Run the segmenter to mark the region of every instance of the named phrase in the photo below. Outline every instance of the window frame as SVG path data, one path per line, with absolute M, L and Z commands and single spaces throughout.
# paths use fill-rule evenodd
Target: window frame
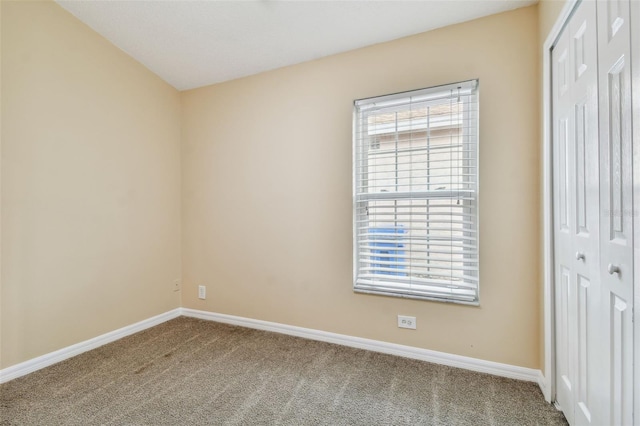
M 480 116 L 479 79 L 466 81 L 393 94 L 355 100 L 353 106 L 352 143 L 352 188 L 353 202 L 352 206 L 353 248 L 353 289 L 355 293 L 373 294 L 405 298 L 478 306 L 480 305 L 480 228 L 479 224 L 480 188 L 479 152 L 480 145 L 479 124 Z M 374 285 L 366 286 L 357 284 L 360 264 L 360 252 L 358 232 L 358 215 L 362 201 L 358 199 L 358 174 L 361 170 L 357 165 L 366 155 L 367 150 L 359 149 L 359 137 L 363 130 L 360 125 L 367 119 L 361 120 L 362 111 L 361 107 L 372 104 L 391 108 L 396 106 L 403 110 L 410 110 L 407 106 L 411 104 L 413 97 L 429 100 L 451 99 L 451 94 L 444 96 L 444 92 L 462 88 L 475 97 L 473 104 L 476 108 L 472 117 L 465 108 L 461 120 L 461 128 L 474 129 L 475 140 L 470 142 L 468 138 L 473 137 L 468 131 L 459 135 L 461 145 L 473 146 L 473 157 L 469 156 L 463 159 L 463 164 L 468 166 L 463 168 L 462 175 L 467 170 L 475 168 L 474 184 L 476 190 L 470 190 L 473 199 L 462 203 L 472 203 L 476 214 L 471 214 L 472 224 L 464 227 L 462 240 L 471 233 L 475 233 L 475 255 L 472 260 L 475 265 L 475 296 L 471 299 L 463 299 L 464 290 L 449 288 L 451 296 L 442 295 L 445 286 L 433 285 L 435 295 L 417 294 L 416 290 L 404 289 L 398 282 L 398 290 L 391 290 L 382 288 L 376 289 Z M 413 197 L 406 198 L 425 201 L 439 199 L 427 194 L 438 190 L 427 190 L 421 198 Z M 365 202 L 377 199 L 388 200 L 394 199 L 373 193 Z M 452 196 L 439 198 L 455 200 L 453 192 L 460 196 L 460 190 L 449 190 Z M 463 251 L 463 259 L 468 257 L 467 251 Z M 409 194 L 416 194 L 422 191 L 408 191 Z M 463 260 L 463 266 L 469 266 Z M 456 285 L 451 281 L 451 287 Z M 396 152 L 400 149 L 396 147 Z

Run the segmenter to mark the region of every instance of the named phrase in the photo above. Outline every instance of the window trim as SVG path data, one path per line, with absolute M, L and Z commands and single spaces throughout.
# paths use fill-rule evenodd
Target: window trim
M 353 104 L 352 127 L 352 210 L 353 278 L 352 284 L 354 293 L 369 294 L 423 300 L 474 306 L 480 306 L 480 173 L 480 136 L 479 132 L 480 112 L 479 78 L 466 81 L 373 97 L 355 100 Z M 385 289 L 366 289 L 357 286 L 358 270 L 359 265 L 358 256 L 359 252 L 358 241 L 358 228 L 357 219 L 359 198 L 357 193 L 358 131 L 359 112 L 370 110 L 376 108 L 390 108 L 395 103 L 399 106 L 407 104 L 403 100 L 409 97 L 423 101 L 436 100 L 450 97 L 437 94 L 450 89 L 460 89 L 462 94 L 468 94 L 475 93 L 477 110 L 474 118 L 476 122 L 475 159 L 465 161 L 475 161 L 473 165 L 476 169 L 475 184 L 475 211 L 474 215 L 477 258 L 477 277 L 475 295 L 475 300 L 465 300 L 449 298 L 438 295 L 431 296 L 405 292 L 401 290 Z M 365 198 L 374 200 L 378 197 L 374 193 Z M 461 117 L 463 125 L 469 118 Z M 428 194 L 436 191 L 420 191 Z M 416 190 L 410 193 L 415 194 Z

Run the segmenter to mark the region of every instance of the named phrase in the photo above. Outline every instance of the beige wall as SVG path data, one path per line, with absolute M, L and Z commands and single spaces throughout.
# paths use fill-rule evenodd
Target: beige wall
M 540 0 L 538 5 L 539 15 L 539 40 L 541 49 L 553 26 L 558 18 L 561 11 L 565 5 L 566 0 Z
M 2 2 L 2 208 L 1 367 L 6 367 L 179 307 L 179 293 L 174 293 L 171 282 L 180 276 L 180 96 L 177 91 L 52 2 Z
M 182 114 L 179 93 L 52 2 L 1 2 L 2 163 L 0 333 L 0 369 L 178 307 L 180 294 L 172 291 L 171 281 L 180 276 L 180 207 L 183 211 L 183 306 L 377 339 L 533 368 L 540 367 L 540 263 L 538 94 L 540 37 L 559 7 L 546 1 L 535 6 L 182 94 Z M 355 294 L 351 291 L 351 107 L 354 99 L 447 83 L 480 77 L 481 121 L 480 157 L 481 307 L 473 307 Z M 397 330 L 395 315 L 416 315 L 418 331 Z M 180 203 L 180 130 L 182 121 L 182 207 Z M 207 301 L 196 299 L 199 283 L 208 287 Z
M 318 60 L 182 93 L 183 306 L 283 323 L 431 349 L 532 368 L 540 368 L 539 351 L 540 224 L 539 215 L 540 167 L 538 10 L 534 6 Z M 480 78 L 480 173 L 481 307 L 475 307 L 357 294 L 352 291 L 351 117 L 352 100 L 470 79 Z M 417 331 L 399 330 L 396 324 L 396 314 L 417 315 Z M 207 285 L 208 300 L 197 300 L 197 285 Z

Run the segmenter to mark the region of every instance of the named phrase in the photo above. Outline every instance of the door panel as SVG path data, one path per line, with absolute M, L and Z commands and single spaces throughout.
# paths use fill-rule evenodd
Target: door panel
M 602 322 L 599 316 L 601 312 L 599 257 L 599 152 L 598 139 L 599 135 L 598 122 L 598 82 L 596 2 L 590 1 L 583 1 L 576 10 L 569 25 L 573 50 L 575 79 L 570 90 L 574 117 L 575 151 L 575 174 L 572 178 L 572 190 L 575 194 L 575 227 L 573 239 L 575 258 L 573 268 L 573 279 L 576 284 L 577 299 L 576 304 L 576 356 L 574 360 L 577 366 L 575 386 L 574 424 L 579 425 L 597 424 L 599 413 L 597 407 L 597 391 L 602 385 L 601 368 L 598 362 L 601 343 L 596 337 Z
M 624 57 L 620 57 L 607 74 L 608 92 L 607 107 L 609 112 L 608 123 L 608 143 L 606 147 L 609 159 L 608 176 L 610 204 L 609 217 L 609 240 L 623 245 L 627 243 L 626 229 L 623 225 L 624 220 L 623 207 L 623 199 L 625 195 L 623 189 L 623 147 L 623 102 L 624 98 L 623 91 L 623 75 L 626 71 Z
M 591 411 L 590 411 L 592 396 L 589 387 L 591 381 L 590 376 L 592 375 L 590 349 L 593 343 L 590 338 L 593 333 L 593 322 L 588 319 L 594 314 L 589 306 L 591 292 L 590 285 L 590 281 L 586 278 L 579 275 L 578 278 L 578 348 L 578 382 L 581 386 L 577 390 L 577 400 L 580 411 L 576 416 L 582 415 L 587 424 L 591 422 Z
M 554 169 L 554 237 L 555 269 L 556 349 L 556 375 L 557 401 L 564 411 L 567 418 L 572 422 L 572 410 L 566 409 L 574 406 L 573 388 L 574 372 L 572 371 L 574 354 L 573 342 L 574 332 L 574 305 L 572 301 L 571 280 L 574 258 L 570 255 L 573 249 L 571 220 L 575 216 L 570 212 L 575 209 L 571 199 L 570 181 L 573 174 L 571 161 L 573 140 L 572 118 L 569 92 L 572 70 L 569 35 L 569 31 L 564 31 L 552 53 L 553 69 L 552 73 L 553 85 L 553 118 L 554 142 L 553 147 Z
M 602 390 L 602 423 L 615 424 L 631 424 L 633 408 L 633 328 L 631 307 L 633 300 L 633 255 L 632 140 L 630 53 L 630 31 L 629 22 L 630 4 L 628 0 L 603 0 L 597 4 L 604 10 L 598 16 L 599 93 L 600 155 L 600 180 L 601 228 L 600 261 L 603 306 L 606 311 L 603 316 L 603 342 L 605 346 L 603 352 L 605 384 Z
M 576 140 L 576 176 L 575 180 L 576 184 L 576 210 L 577 214 L 576 219 L 576 234 L 586 236 L 590 235 L 588 220 L 590 213 L 587 207 L 587 178 L 586 174 L 587 166 L 587 139 L 587 123 L 589 118 L 587 112 L 587 106 L 583 101 L 575 106 Z
M 630 341 L 625 339 L 625 329 L 629 323 L 629 311 L 627 302 L 612 294 L 611 295 L 610 317 L 609 321 L 610 327 L 610 376 L 611 387 L 610 402 L 610 412 L 611 424 L 620 425 L 626 425 L 631 424 L 630 407 L 627 407 L 628 402 L 625 396 L 626 391 L 625 386 L 625 376 L 632 376 L 632 371 L 629 370 L 630 364 L 626 358 L 629 351 L 628 348 Z
M 602 324 L 601 313 L 599 241 L 600 236 L 599 197 L 598 109 L 596 31 L 596 4 L 592 1 L 583 1 L 578 6 L 553 51 L 555 79 L 553 103 L 554 128 L 554 178 L 555 228 L 554 244 L 556 268 L 556 308 L 557 332 L 556 337 L 557 401 L 571 425 L 596 424 L 598 417 L 598 389 L 602 384 L 600 358 L 601 343 L 596 337 Z

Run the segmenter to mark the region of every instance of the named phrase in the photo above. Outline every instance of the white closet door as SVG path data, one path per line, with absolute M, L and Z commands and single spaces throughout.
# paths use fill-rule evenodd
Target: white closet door
M 553 52 L 554 106 L 554 180 L 556 279 L 556 336 L 557 400 L 570 424 L 593 424 L 596 418 L 597 395 L 601 382 L 599 363 L 600 342 L 592 337 L 598 334 L 600 325 L 599 234 L 598 118 L 596 12 L 595 1 L 582 1 L 574 12 Z
M 628 0 L 603 0 L 598 2 L 598 22 L 600 157 L 600 195 L 601 211 L 600 220 L 601 274 L 603 306 L 603 352 L 605 383 L 602 400 L 603 424 L 628 425 L 632 423 L 633 403 L 633 329 L 632 317 L 633 295 L 633 255 L 632 144 L 630 30 L 630 4 Z
M 555 296 L 556 336 L 556 398 L 569 422 L 573 423 L 575 363 L 572 361 L 575 357 L 575 285 L 572 280 L 572 271 L 574 263 L 572 233 L 573 206 L 570 187 L 571 178 L 575 174 L 570 160 L 573 155 L 573 125 L 570 104 L 570 73 L 572 60 L 570 52 L 569 31 L 566 27 L 552 52 L 553 108 L 553 140 L 554 178 L 553 182 L 554 210 Z
M 574 154 L 571 160 L 575 174 L 571 180 L 572 200 L 575 204 L 575 216 L 572 230 L 574 260 L 572 277 L 575 284 L 576 325 L 575 356 L 574 423 L 578 425 L 600 424 L 597 407 L 598 393 L 602 386 L 601 367 L 597 362 L 602 350 L 601 342 L 596 338 L 601 332 L 601 300 L 599 244 L 599 184 L 598 107 L 597 38 L 596 1 L 582 1 L 569 22 L 570 49 L 573 59 L 571 71 L 572 84 L 570 105 L 574 129 Z

